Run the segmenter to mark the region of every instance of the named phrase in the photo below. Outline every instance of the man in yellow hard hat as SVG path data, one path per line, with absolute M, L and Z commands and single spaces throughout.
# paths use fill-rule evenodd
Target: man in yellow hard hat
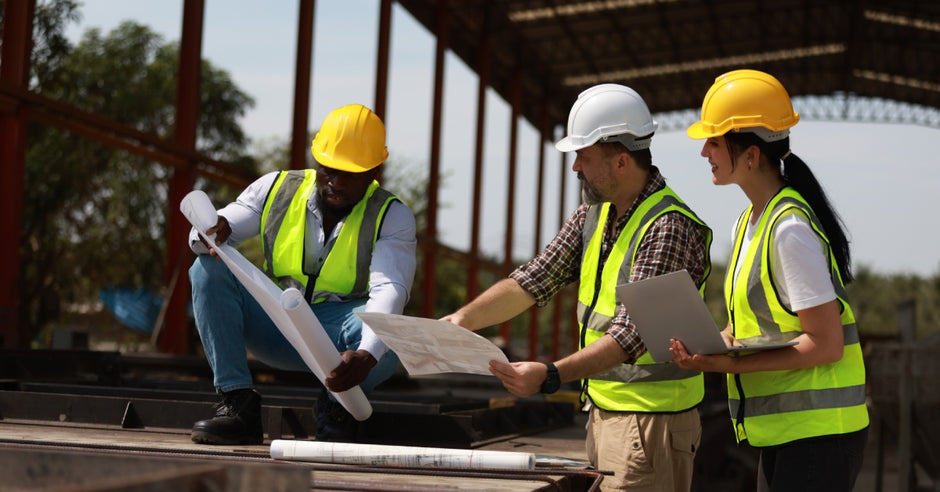
M 366 107 L 356 104 L 337 108 L 326 117 L 312 143 L 314 169 L 272 172 L 261 177 L 242 192 L 236 201 L 218 211 L 218 224 L 206 232 L 216 235 L 217 243 L 238 242 L 261 234 L 265 271 L 285 288 L 294 287 L 302 292 L 343 358 L 341 364 L 328 375 L 326 383 L 331 392 L 341 392 L 358 385 L 366 394 L 393 374 L 400 361 L 355 314 L 359 311 L 401 314 L 408 299 L 415 272 L 415 221 L 412 211 L 374 179 L 388 156 L 385 127 L 381 119 Z M 192 232 L 189 244 L 198 256 L 190 270 L 195 322 L 214 376 L 214 386 L 223 398 L 214 417 L 194 423 L 191 437 L 194 442 L 209 444 L 262 444 L 261 396 L 254 390 L 245 351 L 269 365 L 286 370 L 308 371 L 307 365 L 259 305 L 222 262 L 212 257 L 213 250 Z M 324 389 L 316 401 L 317 440 L 356 441 L 358 422 Z

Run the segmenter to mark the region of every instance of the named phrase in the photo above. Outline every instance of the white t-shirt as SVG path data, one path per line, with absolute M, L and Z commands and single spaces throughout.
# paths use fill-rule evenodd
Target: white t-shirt
M 800 214 L 789 214 L 778 221 L 776 226 L 772 254 L 772 266 L 775 273 L 774 280 L 776 288 L 784 305 L 794 312 L 818 306 L 836 299 L 835 293 L 830 276 L 830 268 L 828 254 L 823 243 L 805 217 Z M 743 259 L 753 238 L 753 225 L 748 222 L 734 275 L 736 279 Z

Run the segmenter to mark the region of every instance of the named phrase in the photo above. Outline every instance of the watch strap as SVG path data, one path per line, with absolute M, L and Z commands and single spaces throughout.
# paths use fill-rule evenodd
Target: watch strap
M 557 392 L 561 384 L 560 378 L 557 367 L 552 363 L 546 363 L 546 377 L 541 386 L 540 392 L 544 394 L 549 394 Z

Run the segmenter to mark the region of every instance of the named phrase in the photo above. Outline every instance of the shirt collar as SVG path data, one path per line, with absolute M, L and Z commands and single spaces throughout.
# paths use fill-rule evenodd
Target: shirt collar
M 650 169 L 650 174 L 647 182 L 643 189 L 631 205 L 627 213 L 619 216 L 617 226 L 618 230 L 623 227 L 635 211 L 638 206 L 651 195 L 657 192 L 665 187 L 665 179 L 657 167 L 653 164 Z M 610 208 L 614 209 L 613 204 Z

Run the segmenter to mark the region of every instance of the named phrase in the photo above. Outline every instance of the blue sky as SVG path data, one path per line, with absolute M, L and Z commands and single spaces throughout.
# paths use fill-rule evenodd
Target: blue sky
M 809 164 L 847 225 L 852 242 L 854 266 L 865 265 L 881 273 L 940 274 L 940 228 L 933 212 L 939 210 L 940 130 L 910 125 L 820 122 L 803 120 L 791 132 L 792 151 Z M 255 98 L 256 106 L 240 122 L 254 140 L 289 136 L 296 47 L 298 1 L 206 0 L 203 57 L 230 73 L 236 83 Z M 330 110 L 351 102 L 372 106 L 379 2 L 372 0 L 320 0 L 316 4 L 310 123 L 314 130 Z M 391 162 L 406 162 L 415 172 L 426 173 L 430 152 L 430 126 L 435 39 L 397 3 L 393 8 L 389 93 L 386 121 Z M 438 226 L 442 242 L 461 249 L 468 248 L 477 82 L 472 72 L 453 54 L 447 56 L 442 159 L 443 183 Z M 657 133 L 652 144 L 653 158 L 671 185 L 715 231 L 713 261 L 726 262 L 733 220 L 748 202 L 739 188 L 712 186 L 707 162 L 699 156 L 701 142 L 689 139 L 683 131 Z M 547 145 L 547 189 L 541 238 L 534 237 L 536 158 L 539 142 L 533 128 L 525 122 L 519 127 L 514 256 L 526 259 L 551 239 L 557 229 L 561 154 Z M 509 107 L 491 91 L 487 103 L 483 216 L 487 218 L 480 245 L 485 252 L 501 257 L 504 245 L 509 122 Z M 75 42 L 87 28 L 96 27 L 106 33 L 124 20 L 136 20 L 162 34 L 166 42 L 180 39 L 182 1 L 122 0 L 86 0 L 81 9 L 84 18 L 67 32 Z M 568 189 L 564 194 L 566 214 L 575 208 L 578 193 L 568 162 Z M 705 93 L 708 87 L 690 88 Z

